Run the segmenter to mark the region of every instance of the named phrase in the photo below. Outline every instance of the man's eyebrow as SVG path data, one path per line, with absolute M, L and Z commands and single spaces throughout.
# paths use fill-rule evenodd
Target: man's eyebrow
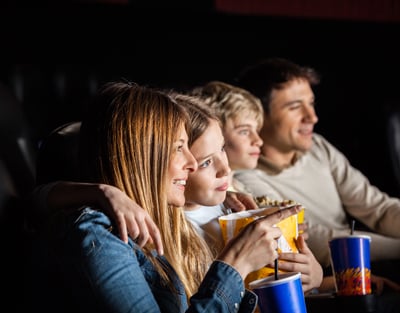
M 285 102 L 282 107 L 287 107 L 293 105 L 293 104 L 302 103 L 302 100 L 298 99 L 294 100 L 288 102 Z

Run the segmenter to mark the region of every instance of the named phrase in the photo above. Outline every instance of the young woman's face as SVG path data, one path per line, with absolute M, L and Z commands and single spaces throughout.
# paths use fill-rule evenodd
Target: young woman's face
M 262 146 L 263 142 L 259 135 L 257 121 L 251 115 L 246 116 L 241 116 L 234 119 L 228 118 L 224 127 L 224 135 L 226 143 L 226 151 L 230 165 L 233 170 L 244 169 L 254 169 L 257 165 L 260 154 L 260 147 Z
M 224 138 L 220 127 L 217 121 L 212 120 L 209 126 L 206 130 L 193 144 L 190 149 L 198 164 L 198 171 L 191 172 L 186 186 L 185 195 L 186 198 L 185 209 L 189 210 L 194 208 L 199 205 L 210 206 L 218 205 L 223 202 L 226 196 L 226 192 L 229 186 L 229 177 L 230 169 L 226 153 L 224 149 Z
M 168 168 L 167 181 L 169 182 L 168 186 L 167 195 L 168 204 L 176 206 L 183 206 L 185 202 L 185 186 L 186 186 L 189 173 L 196 171 L 197 167 L 197 163 L 194 157 L 190 151 L 188 147 L 188 136 L 184 127 L 182 126 L 178 132 L 177 140 L 174 143 L 173 152 L 170 163 Z

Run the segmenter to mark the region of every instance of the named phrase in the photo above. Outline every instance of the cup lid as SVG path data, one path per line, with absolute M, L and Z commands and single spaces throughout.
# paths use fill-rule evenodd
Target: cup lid
M 249 283 L 249 288 L 252 289 L 262 288 L 275 285 L 278 285 L 301 277 L 301 273 L 299 272 L 288 272 L 286 273 L 279 273 L 279 276 L 277 281 L 274 276 L 275 275 L 271 275 L 265 278 L 263 278 L 253 281 Z
M 365 239 L 369 239 L 371 242 L 371 236 L 367 235 L 359 234 L 352 234 L 354 235 L 348 234 L 350 235 L 343 235 L 334 237 L 329 240 L 330 241 L 336 240 L 339 239 L 349 239 L 356 238 Z

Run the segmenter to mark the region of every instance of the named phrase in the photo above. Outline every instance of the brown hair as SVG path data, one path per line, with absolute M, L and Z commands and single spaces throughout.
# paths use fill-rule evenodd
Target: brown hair
M 319 84 L 320 78 L 317 72 L 312 67 L 302 66 L 298 65 L 286 59 L 280 58 L 270 58 L 258 62 L 254 65 L 248 66 L 241 71 L 236 79 L 237 85 L 249 91 L 261 100 L 265 112 L 269 113 L 270 109 L 269 107 L 272 91 L 276 89 L 283 89 L 287 83 L 296 80 L 306 80 L 312 86 Z

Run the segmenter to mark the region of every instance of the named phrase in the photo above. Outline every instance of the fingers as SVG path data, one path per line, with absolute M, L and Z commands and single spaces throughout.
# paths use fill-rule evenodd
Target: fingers
M 224 205 L 231 208 L 236 212 L 247 210 L 259 209 L 258 208 L 257 204 L 254 200 L 253 196 L 249 194 L 238 192 L 227 192 L 226 198 L 224 202 Z
M 243 193 L 238 193 L 237 196 L 239 200 L 244 205 L 246 210 L 251 210 L 258 209 L 258 206 L 254 199 L 252 195 L 247 194 Z
M 235 212 L 245 211 L 246 210 L 246 206 L 241 202 L 237 199 L 232 199 L 232 205 L 230 206 L 233 210 Z
M 158 228 L 153 221 L 149 218 L 147 220 L 147 226 L 149 231 L 150 237 L 150 238 L 155 246 L 156 249 L 159 255 L 163 255 L 164 254 L 163 250 L 163 246 L 160 232 Z
M 273 225 L 290 216 L 298 213 L 301 209 L 301 205 L 294 205 L 292 206 L 278 210 L 275 212 L 269 215 L 263 217 L 257 220 L 266 220 Z
M 121 214 L 117 213 L 113 215 L 116 222 L 120 237 L 125 243 L 128 243 L 128 234 L 140 247 L 144 247 L 147 243 L 153 243 L 159 255 L 163 255 L 163 246 L 160 232 L 158 228 L 149 215 L 144 211 L 135 210 L 137 211 L 131 211 L 130 214 Z
M 279 260 L 279 266 L 282 270 L 289 271 L 297 272 L 308 273 L 308 269 L 307 258 L 303 255 L 296 253 L 281 253 L 278 258 Z
M 301 234 L 304 238 L 306 241 L 309 237 L 308 231 L 307 233 L 308 225 L 305 223 L 300 223 L 302 224 L 298 224 L 298 228 L 299 234 Z
M 299 232 L 306 231 L 308 229 L 308 225 L 305 223 L 300 223 L 299 225 L 298 223 L 298 228 Z
M 142 216 L 138 216 L 136 221 L 139 229 L 139 232 L 136 238 L 136 242 L 140 247 L 144 247 L 146 244 L 151 242 L 151 238 L 149 232 L 146 222 L 146 218 L 143 218 L 142 220 Z M 140 221 L 139 219 L 140 217 Z
M 223 261 L 232 266 L 245 278 L 248 273 L 259 269 L 269 264 L 273 264 L 275 259 L 278 257 L 277 247 L 278 245 L 277 240 L 282 234 L 281 229 L 269 224 L 274 224 L 266 221 L 264 223 L 260 218 L 248 224 L 235 236 L 226 244 L 218 257 L 219 260 Z
M 128 243 L 128 232 L 125 219 L 123 215 L 119 214 L 114 214 L 115 218 L 119 234 L 120 234 L 120 238 L 123 242 Z
M 146 244 L 150 243 L 154 244 L 155 248 L 159 255 L 163 255 L 163 246 L 160 232 L 158 228 L 149 215 L 145 214 L 140 214 L 136 213 L 136 215 L 133 215 L 131 219 L 129 219 L 128 231 L 131 237 L 136 240 L 136 242 L 140 247 L 144 247 Z
M 302 263 L 307 263 L 308 258 L 307 257 L 306 255 L 299 253 L 288 252 L 284 252 L 279 254 L 279 259 L 291 262 Z
M 298 249 L 300 253 L 306 254 L 310 254 L 312 253 L 310 249 L 308 247 L 305 241 L 304 235 L 299 235 L 297 239 L 295 239 L 295 242 Z
M 95 198 L 100 207 L 108 214 L 112 217 L 117 226 L 120 238 L 123 242 L 128 243 L 128 235 L 141 247 L 153 243 L 158 253 L 161 255 L 163 254 L 163 247 L 159 230 L 147 211 L 146 211 L 119 189 L 115 186 L 103 184 L 96 184 L 94 190 L 97 191 Z
M 296 241 L 296 245 L 300 253 L 281 253 L 279 257 L 279 267 L 283 270 L 287 271 L 300 272 L 302 273 L 302 287 L 305 292 L 313 288 L 318 288 L 321 284 L 323 277 L 323 273 L 321 265 L 317 261 L 309 248 L 306 243 L 303 236 L 299 235 Z
M 246 208 L 244 204 L 240 201 L 238 200 L 237 193 L 233 192 L 227 192 L 225 202 L 224 200 L 224 205 L 229 208 L 232 208 L 233 210 L 233 211 L 237 212 L 246 210 Z

